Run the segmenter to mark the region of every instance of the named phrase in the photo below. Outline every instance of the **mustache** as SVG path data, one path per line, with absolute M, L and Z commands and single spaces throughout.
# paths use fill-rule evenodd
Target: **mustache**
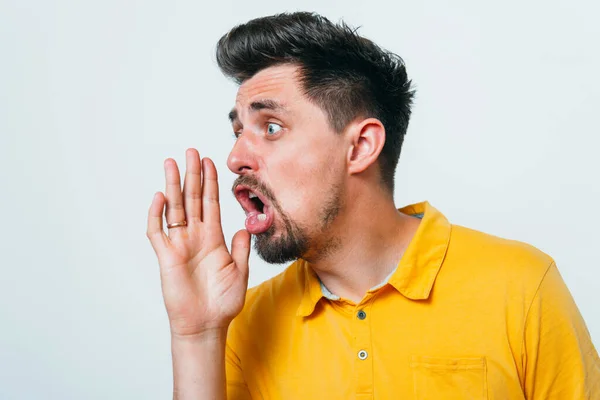
M 259 181 L 255 176 L 251 175 L 243 175 L 236 178 L 232 186 L 232 193 L 235 193 L 235 188 L 239 185 L 248 186 L 251 190 L 259 192 L 272 204 L 276 204 L 275 196 L 270 188 L 265 184 Z

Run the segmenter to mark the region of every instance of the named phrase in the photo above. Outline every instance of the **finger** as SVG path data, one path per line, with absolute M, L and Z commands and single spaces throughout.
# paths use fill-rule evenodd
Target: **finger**
M 210 159 L 205 157 L 202 161 L 203 184 L 202 189 L 202 199 L 203 221 L 208 224 L 220 224 L 221 220 L 220 213 L 219 197 L 218 180 L 216 168 Z
M 179 170 L 176 161 L 170 158 L 169 158 L 164 162 L 166 181 L 166 219 L 168 224 L 177 222 L 181 222 L 185 220 L 185 213 L 183 205 Z M 176 228 L 181 230 L 181 227 Z
M 201 196 L 201 165 L 199 153 L 196 149 L 191 148 L 186 150 L 186 172 L 184 180 L 183 193 L 183 205 L 188 222 L 195 220 L 201 220 L 202 205 Z
M 150 207 L 148 213 L 147 231 L 146 234 L 150 241 L 154 250 L 158 254 L 166 245 L 166 240 L 168 239 L 163 230 L 163 213 L 165 202 L 165 198 L 161 192 L 157 192 L 154 196 Z
M 248 277 L 248 270 L 249 272 L 248 262 L 250 251 L 250 235 L 247 230 L 243 229 L 236 233 L 232 239 L 232 252 L 231 250 L 232 257 L 237 267 L 245 278 L 246 280 Z

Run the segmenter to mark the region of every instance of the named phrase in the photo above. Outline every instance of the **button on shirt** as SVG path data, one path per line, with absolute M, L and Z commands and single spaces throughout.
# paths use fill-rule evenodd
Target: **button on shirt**
M 581 316 L 552 259 L 541 251 L 525 243 L 504 239 L 452 224 L 429 203 L 423 202 L 399 209 L 405 214 L 423 217 L 420 225 L 399 263 L 385 282 L 369 290 L 358 304 L 329 292 L 306 261 L 298 260 L 277 276 L 249 290 L 244 308 L 229 327 L 226 351 L 226 369 L 228 400 L 265 399 L 437 399 L 600 399 L 600 360 Z

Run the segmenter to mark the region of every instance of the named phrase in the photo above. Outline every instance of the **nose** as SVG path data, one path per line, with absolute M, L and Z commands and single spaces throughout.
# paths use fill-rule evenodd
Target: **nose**
M 234 173 L 242 175 L 252 171 L 256 171 L 258 164 L 257 164 L 255 147 L 249 134 L 242 134 L 236 141 L 228 157 L 227 162 L 228 168 Z

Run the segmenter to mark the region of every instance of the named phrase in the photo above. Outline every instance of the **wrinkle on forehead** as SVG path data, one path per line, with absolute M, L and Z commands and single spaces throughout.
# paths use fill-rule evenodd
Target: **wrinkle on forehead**
M 260 71 L 255 75 L 240 85 L 236 98 L 236 106 L 246 106 L 256 99 L 263 98 L 270 98 L 284 105 L 290 100 L 294 100 L 301 96 L 298 86 L 298 66 L 294 65 L 279 65 Z
M 330 128 L 328 117 L 323 109 L 304 94 L 300 79 L 300 66 L 293 64 L 283 64 L 264 69 L 240 85 L 236 98 L 234 111 L 239 123 L 243 124 L 247 122 L 246 118 L 252 113 L 251 106 L 252 102 L 260 102 L 266 100 L 271 100 L 277 102 L 284 108 L 288 118 L 287 123 L 296 125 L 322 123 L 320 130 Z

